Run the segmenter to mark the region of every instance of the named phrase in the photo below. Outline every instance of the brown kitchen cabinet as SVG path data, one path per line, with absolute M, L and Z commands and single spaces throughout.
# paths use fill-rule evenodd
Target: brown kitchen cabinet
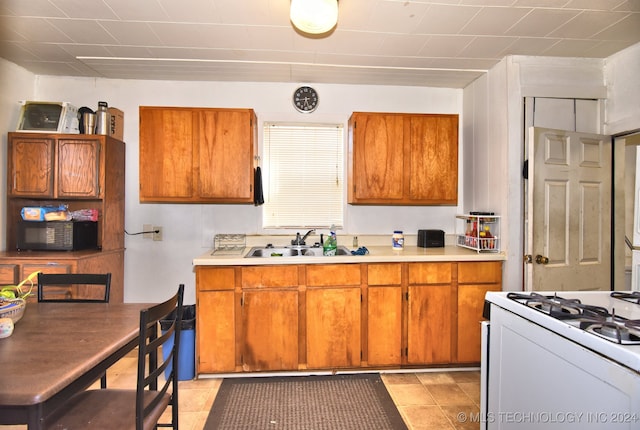
M 141 106 L 139 110 L 140 118 L 140 155 L 139 159 L 140 183 L 140 202 L 210 203 L 253 203 L 254 159 L 257 149 L 257 119 L 254 111 L 249 109 L 186 108 L 178 107 L 157 107 Z
M 418 114 L 354 112 L 349 120 L 348 193 L 348 203 L 354 204 L 415 205 L 456 205 L 458 193 L 458 114 Z
M 105 273 L 109 272 L 112 274 L 110 295 L 110 302 L 123 303 L 123 294 L 124 274 L 122 262 L 124 261 L 124 250 L 97 251 L 86 250 L 84 251 L 56 252 L 40 252 L 36 251 L 26 252 L 0 253 L 0 285 L 15 285 L 32 273 L 38 271 L 45 273 Z M 89 289 L 78 286 L 68 289 L 66 294 L 75 298 L 95 298 Z M 35 301 L 36 287 L 34 287 L 30 301 Z
M 122 303 L 124 294 L 124 195 L 125 143 L 105 135 L 52 134 L 12 132 L 8 134 L 7 178 L 6 251 L 0 253 L 0 285 L 14 285 L 36 270 L 50 273 L 61 272 L 112 272 L 110 301 Z M 66 205 L 70 211 L 95 208 L 98 212 L 98 249 L 91 250 L 46 252 L 42 251 L 17 251 L 17 225 L 21 219 L 21 208 L 33 206 L 55 206 Z M 86 296 L 80 289 L 71 294 Z
M 327 369 L 359 367 L 361 362 L 361 265 L 354 264 L 331 264 L 327 265 L 306 265 L 306 279 L 307 283 L 306 298 L 306 364 L 309 369 Z
M 502 262 L 498 261 L 475 262 L 427 262 L 264 265 L 248 266 L 196 266 L 197 348 L 198 373 L 375 368 L 405 368 L 428 367 L 458 363 L 466 365 L 479 363 L 480 339 L 479 325 L 486 291 L 501 289 Z M 0 265 L 0 274 L 5 271 Z
M 298 266 L 250 266 L 241 268 L 242 278 L 242 367 L 244 371 L 262 371 L 297 370 L 299 361 L 298 298 Z
M 198 340 L 196 344 L 196 362 L 199 373 L 220 373 L 236 371 L 236 363 L 239 359 L 239 351 L 237 346 L 236 327 L 237 323 L 236 319 L 237 311 L 236 302 L 239 307 L 239 296 L 236 300 L 235 286 L 237 277 L 235 268 L 231 267 L 220 268 L 196 266 L 196 285 L 197 289 L 196 300 L 196 333 Z
M 475 363 L 480 361 L 481 347 L 481 328 L 480 324 L 483 319 L 482 315 L 485 294 L 489 291 L 501 291 L 501 280 L 502 262 L 496 261 L 494 262 L 464 262 L 458 263 L 457 325 L 457 363 Z
M 447 263 L 412 263 L 408 265 L 407 318 L 408 322 L 407 337 L 407 364 L 445 364 L 451 362 L 452 326 L 453 304 L 452 295 L 453 270 L 454 264 L 446 262 Z
M 386 263 L 382 264 L 367 264 L 366 310 L 366 352 L 365 359 L 368 366 L 400 366 L 402 359 L 402 265 L 397 263 Z

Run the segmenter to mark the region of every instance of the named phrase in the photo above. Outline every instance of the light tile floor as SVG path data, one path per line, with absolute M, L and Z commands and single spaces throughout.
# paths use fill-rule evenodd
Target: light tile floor
M 382 374 L 383 381 L 410 430 L 476 430 L 480 427 L 477 419 L 479 411 L 480 381 L 479 371 L 440 371 L 436 372 L 402 373 L 388 373 Z M 182 430 L 203 430 L 207 417 L 221 383 L 221 378 L 203 378 L 195 381 L 179 381 L 179 425 Z M 135 387 L 137 357 L 133 351 L 109 369 L 107 375 L 109 388 L 131 388 Z M 27 426 L 0 426 L 1 430 L 24 430 Z M 99 383 L 95 383 L 94 388 L 99 388 Z

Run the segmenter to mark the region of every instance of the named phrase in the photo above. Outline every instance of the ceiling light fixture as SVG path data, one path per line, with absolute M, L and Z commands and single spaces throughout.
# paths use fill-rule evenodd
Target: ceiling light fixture
M 338 0 L 291 0 L 290 19 L 294 26 L 299 30 L 305 33 L 314 34 L 322 34 L 331 30 L 336 26 L 338 17 Z

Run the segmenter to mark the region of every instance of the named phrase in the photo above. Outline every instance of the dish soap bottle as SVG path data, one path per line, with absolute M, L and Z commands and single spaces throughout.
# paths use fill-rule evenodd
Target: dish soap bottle
M 330 233 L 324 241 L 323 246 L 323 256 L 335 256 L 337 251 L 337 239 L 334 225 L 332 225 L 330 229 Z

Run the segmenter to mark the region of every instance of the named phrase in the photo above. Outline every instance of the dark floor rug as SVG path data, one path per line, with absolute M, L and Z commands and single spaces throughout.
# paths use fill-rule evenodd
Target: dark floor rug
M 205 426 L 205 430 L 394 430 L 403 430 L 407 429 L 383 382 L 378 374 L 357 374 L 351 375 L 274 377 L 224 379 L 212 407 Z

